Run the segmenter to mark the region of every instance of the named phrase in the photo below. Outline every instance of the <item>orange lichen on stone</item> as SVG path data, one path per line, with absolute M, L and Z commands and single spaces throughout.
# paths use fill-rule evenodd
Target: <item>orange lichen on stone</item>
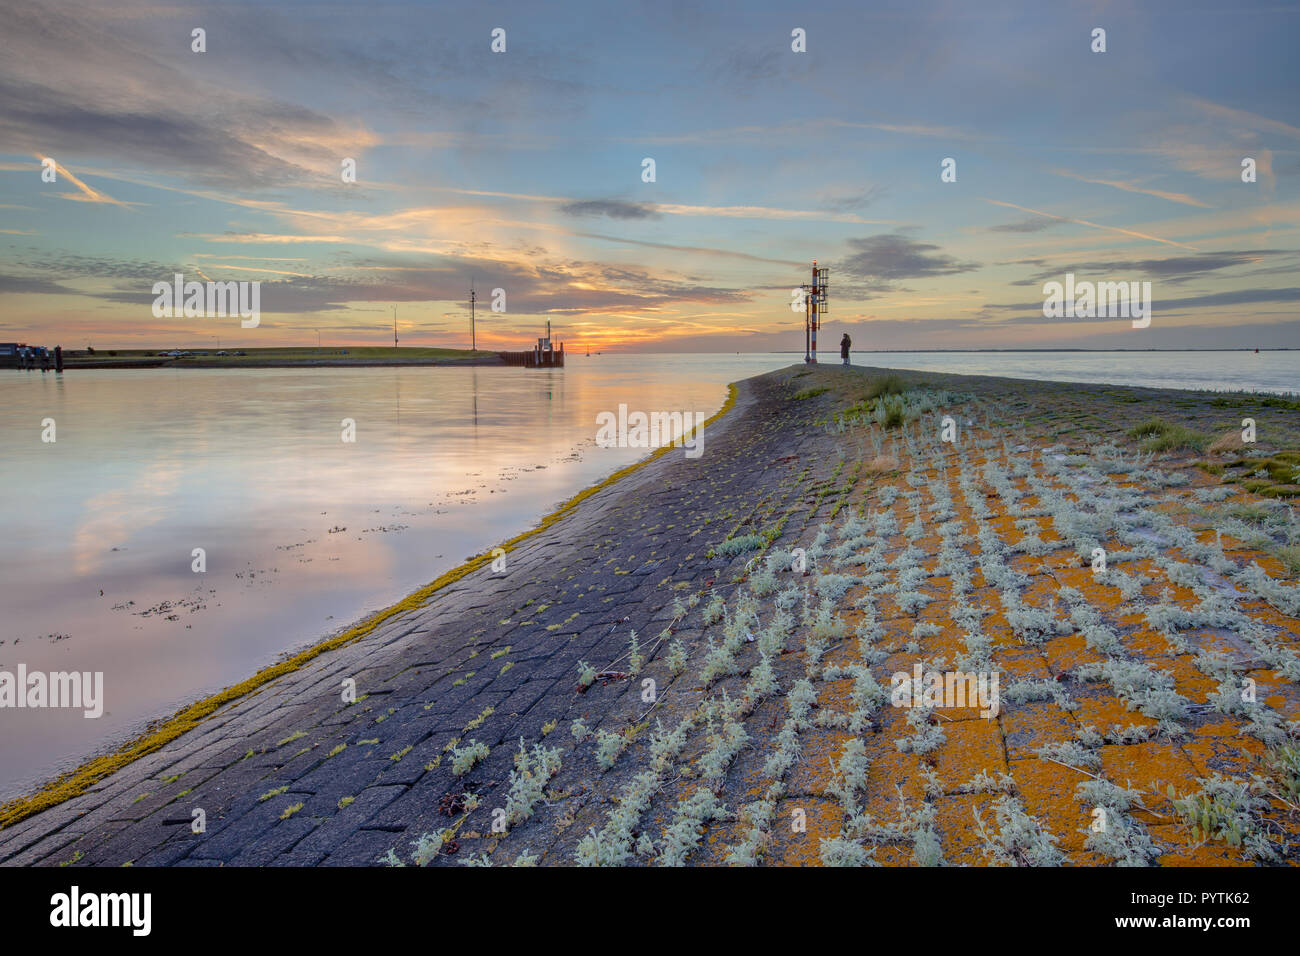
M 943 725 L 947 740 L 937 753 L 934 763 L 935 770 L 946 791 L 954 790 L 982 772 L 995 776 L 1007 772 L 1007 767 L 998 719 L 974 717 L 970 719 L 952 721 Z
M 1163 635 L 1151 630 L 1139 630 L 1123 637 L 1122 641 L 1125 650 L 1129 653 L 1143 658 L 1164 657 L 1174 654 L 1176 650 Z
M 1001 681 L 1003 688 L 1010 682 L 1020 680 L 1042 680 L 1051 679 L 1054 675 L 1049 669 L 1041 649 L 1017 645 L 997 652 L 995 663 L 1001 674 Z
M 895 751 L 887 751 L 875 757 L 868 771 L 866 793 L 863 800 L 864 809 L 884 825 L 900 823 L 899 793 L 910 804 L 917 804 L 925 799 L 924 779 L 922 773 L 923 760 L 913 754 Z
M 1256 563 L 1271 577 L 1275 579 L 1285 579 L 1294 577 L 1287 567 L 1274 557 L 1255 550 L 1243 550 L 1240 556 Z
M 988 865 L 989 861 L 982 849 L 983 843 L 978 831 L 974 814 L 978 812 L 985 821 L 986 829 L 994 815 L 992 805 L 999 795 L 984 793 L 946 795 L 938 798 L 934 802 L 936 810 L 935 828 L 939 835 L 945 863 L 949 865 Z
M 873 858 L 883 866 L 890 867 L 900 867 L 913 865 L 911 846 L 897 845 L 882 845 L 877 847 Z
M 1231 847 L 1221 842 L 1195 843 L 1193 839 L 1191 828 L 1183 823 L 1159 827 L 1152 827 L 1153 835 L 1163 845 L 1172 847 L 1170 851 L 1157 858 L 1157 865 L 1164 867 L 1251 866 L 1253 861 L 1246 859 L 1239 848 Z
M 771 865 L 790 866 L 821 866 L 819 851 L 821 841 L 839 836 L 843 820 L 843 809 L 837 802 L 821 799 L 795 797 L 778 802 L 771 832 L 772 838 L 768 848 L 767 861 Z M 794 830 L 794 821 L 801 818 L 801 825 L 806 828 L 800 832 Z M 796 817 L 795 811 L 802 811 L 801 817 Z
M 1104 733 L 1115 727 L 1127 727 L 1131 725 L 1154 728 L 1158 722 L 1129 707 L 1125 701 L 1114 695 L 1114 691 L 1107 684 L 1095 683 L 1074 690 L 1073 697 L 1078 707 L 1072 712 L 1081 725 L 1092 725 Z
M 1030 758 L 1011 762 L 1010 772 L 1015 782 L 1018 797 L 1028 813 L 1038 819 L 1041 825 L 1058 839 L 1058 846 L 1063 850 L 1082 850 L 1085 837 L 1078 829 L 1091 824 L 1091 807 L 1085 807 L 1074 799 L 1076 785 L 1094 778 L 1089 773 L 1044 759 Z
M 1043 643 L 1042 650 L 1050 668 L 1053 673 L 1062 673 L 1084 663 L 1099 663 L 1105 660 L 1105 656 L 1091 649 L 1081 634 L 1075 634 L 1049 639 Z
M 1174 690 L 1193 704 L 1208 704 L 1210 693 L 1218 689 L 1218 682 L 1195 666 L 1194 658 L 1188 655 L 1180 655 L 1173 657 L 1157 658 L 1147 661 L 1150 665 L 1169 674 L 1174 680 Z
M 1228 737 L 1217 735 L 1203 735 L 1183 744 L 1182 749 L 1202 777 L 1208 777 L 1215 773 L 1220 773 L 1226 776 L 1248 776 L 1250 772 L 1258 767 L 1267 749 L 1260 741 L 1249 737 L 1234 735 Z M 1203 728 L 1198 728 L 1198 735 Z
M 1070 713 L 1062 710 L 1052 701 L 1040 702 L 1029 702 L 1008 707 L 999 717 L 1007 757 L 1012 761 L 1035 756 L 1038 748 L 1071 740 L 1079 730 L 1079 724 Z
M 831 758 L 838 759 L 843 747 L 852 736 L 846 731 L 836 729 L 824 730 L 819 728 L 808 731 L 800 736 L 804 751 L 801 761 L 789 771 L 787 790 L 792 793 L 823 794 L 832 777 Z
M 920 638 L 917 643 L 921 649 L 921 657 L 928 660 L 942 657 L 948 661 L 952 661 L 965 651 L 965 643 L 963 635 L 954 628 L 948 627 L 938 635 Z
M 1116 785 L 1143 792 L 1145 806 L 1155 811 L 1162 804 L 1167 804 L 1166 788 L 1172 785 L 1178 794 L 1196 791 L 1200 788 L 1197 769 L 1179 744 L 1163 740 L 1129 745 L 1107 745 L 1099 749 L 1103 775 Z M 1158 810 L 1164 817 L 1142 810 L 1134 810 L 1133 817 L 1147 823 L 1168 822 L 1170 810 Z

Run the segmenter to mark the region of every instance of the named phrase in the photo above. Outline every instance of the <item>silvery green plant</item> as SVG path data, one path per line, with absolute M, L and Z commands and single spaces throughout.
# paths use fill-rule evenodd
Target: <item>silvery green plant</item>
M 1011 776 L 1005 773 L 1000 773 L 995 777 L 989 774 L 986 769 L 982 769 L 969 781 L 959 786 L 955 792 L 960 793 L 993 793 L 1014 794 L 1016 788 L 1014 780 Z
M 1200 670 L 1218 681 L 1218 688 L 1207 695 L 1210 704 L 1220 712 L 1245 718 L 1248 722 L 1244 731 L 1271 746 L 1283 744 L 1294 734 L 1286 722 L 1279 714 L 1256 701 L 1247 700 L 1234 663 L 1219 655 L 1202 652 L 1195 659 Z
M 1024 604 L 1017 592 L 1008 589 L 1000 592 L 999 596 L 1004 609 L 1006 619 L 1021 642 L 1028 645 L 1038 645 L 1048 638 L 1054 636 L 1069 634 L 1072 629 L 1069 623 L 1056 617 L 1055 601 L 1050 599 L 1048 609 L 1033 608 Z
M 626 734 L 612 734 L 602 729 L 596 729 L 596 761 L 601 770 L 608 770 L 613 767 L 618 758 L 631 742 Z
M 757 568 L 751 572 L 748 578 L 748 584 L 753 593 L 759 597 L 765 597 L 775 592 L 778 588 L 780 583 L 777 575 L 777 569 L 773 560 L 777 555 L 769 554 L 766 560 L 759 564 Z
M 817 679 L 820 673 L 821 663 L 822 658 L 828 648 L 828 641 L 821 635 L 815 632 L 810 627 L 805 633 L 805 676 L 810 679 Z
M 507 823 L 513 826 L 532 816 L 535 805 L 543 800 L 546 785 L 561 767 L 561 751 L 557 748 L 545 748 L 540 744 L 535 745 L 531 754 L 525 749 L 524 741 L 520 737 L 520 752 L 516 759 L 516 769 L 510 772 L 510 788 L 505 807 Z
M 744 697 L 751 701 L 753 706 L 775 693 L 779 686 L 768 654 L 760 651 L 760 662 L 751 669 L 748 680 L 743 691 Z
M 1281 858 L 1278 848 L 1261 824 L 1260 815 L 1269 808 L 1268 803 L 1255 789 L 1255 782 L 1231 780 L 1216 773 L 1212 777 L 1199 780 L 1202 786 L 1199 791 L 1178 798 L 1171 784 L 1167 791 L 1178 813 L 1193 826 L 1197 838 L 1203 841 L 1220 840 L 1231 846 L 1244 848 L 1248 856 L 1267 862 L 1278 862 Z
M 933 708 L 921 705 L 913 705 L 907 712 L 905 720 L 912 732 L 909 736 L 895 740 L 895 745 L 900 752 L 909 752 L 920 755 L 932 752 L 940 747 L 947 740 L 946 735 L 941 727 L 929 721 Z
M 730 850 L 725 858 L 725 862 L 734 866 L 753 866 L 757 865 L 766 846 L 771 840 L 770 830 L 776 811 L 776 802 L 768 796 L 763 799 L 746 804 L 740 808 L 739 818 L 746 826 L 745 837 Z
M 722 619 L 725 609 L 725 602 L 721 595 L 713 592 L 702 613 L 703 622 L 707 625 L 711 625 Z
M 737 673 L 741 667 L 734 656 L 743 644 L 743 637 L 724 637 L 723 641 L 715 644 L 711 637 L 706 637 L 704 661 L 700 673 L 701 682 L 707 686 L 717 679 Z
M 859 579 L 851 575 L 828 573 L 815 575 L 814 584 L 814 589 L 823 602 L 837 603 L 854 586 L 859 583 Z
M 865 848 L 855 840 L 842 836 L 823 839 L 819 845 L 819 857 L 823 865 L 829 867 L 863 867 L 880 865 L 874 858 L 875 848 Z
M 937 810 L 934 805 L 923 801 L 914 809 L 909 811 L 900 792 L 900 811 L 901 823 L 900 828 L 913 847 L 912 860 L 917 866 L 926 867 L 943 866 L 944 862 L 940 841 L 934 827 Z
M 1063 709 L 1069 711 L 1077 709 L 1078 705 L 1068 695 L 1060 683 L 1054 680 L 1038 679 L 1023 679 L 1012 682 L 1001 694 L 1003 700 L 1016 704 L 1052 700 Z
M 1135 708 L 1147 716 L 1170 725 L 1169 729 L 1173 732 L 1180 730 L 1174 722 L 1187 716 L 1188 701 L 1174 690 L 1174 680 L 1167 672 L 1151 667 L 1147 662 L 1126 660 L 1111 657 L 1101 662 L 1080 664 L 1073 671 L 1077 678 L 1087 681 L 1106 680 L 1131 710 Z
M 758 641 L 759 651 L 773 657 L 777 656 L 784 652 L 785 646 L 794 626 L 793 616 L 786 609 L 778 608 L 769 620 L 768 624 L 760 633 Z
M 679 802 L 675 810 L 673 822 L 665 833 L 665 847 L 658 861 L 663 866 L 683 866 L 687 858 L 699 846 L 705 824 L 713 820 L 725 819 L 727 815 L 726 808 L 712 791 L 706 788 L 701 788 L 685 799 Z
M 671 731 L 665 732 L 658 721 L 650 743 L 650 767 L 635 775 L 625 788 L 615 807 L 608 816 L 605 827 L 598 831 L 594 828 L 578 843 L 575 859 L 581 866 L 621 866 L 631 857 L 635 830 L 655 795 L 665 783 L 676 759 L 684 748 L 694 727 L 693 717 L 686 717 Z
M 1015 796 L 1006 795 L 993 803 L 996 831 L 991 833 L 986 828 L 977 808 L 972 808 L 978 832 L 985 842 L 985 853 L 993 862 L 1013 866 L 1060 866 L 1065 860 L 1056 846 L 1056 838 L 1042 829 L 1038 822 L 1028 814 Z
M 487 745 L 479 742 L 475 739 L 471 739 L 465 746 L 453 748 L 452 753 L 452 771 L 457 776 L 465 776 L 474 765 L 487 757 L 489 753 L 489 749 Z
M 641 655 L 638 638 L 635 630 L 632 630 L 630 635 L 628 671 L 633 675 L 638 674 L 644 664 L 644 657 Z
M 1101 756 L 1093 749 L 1089 749 L 1076 739 L 1040 746 L 1034 750 L 1037 756 L 1055 761 L 1077 769 L 1090 770 L 1098 770 L 1101 766 Z
M 793 684 L 786 697 L 788 715 L 778 735 L 776 748 L 764 765 L 763 774 L 775 781 L 781 780 L 789 769 L 800 760 L 802 749 L 798 734 L 812 727 L 809 717 L 816 700 L 816 692 L 808 679 L 800 679 Z
M 725 776 L 727 769 L 740 751 L 749 741 L 749 736 L 742 723 L 733 719 L 727 719 L 723 724 L 721 731 L 716 733 L 711 732 L 709 748 L 697 759 L 696 767 L 702 779 L 713 784 L 719 784 Z
M 849 677 L 853 678 L 853 688 L 850 695 L 850 702 L 853 709 L 849 715 L 842 717 L 832 714 L 829 709 L 823 710 L 819 716 L 827 718 L 824 723 L 847 727 L 850 732 L 860 735 L 871 726 L 873 717 L 889 696 L 876 680 L 867 666 L 855 665 L 825 668 L 824 679 L 833 680 Z
M 827 792 L 838 798 L 848 819 L 856 817 L 861 813 L 858 794 L 866 790 L 867 776 L 870 765 L 870 760 L 866 753 L 865 745 L 860 738 L 855 737 L 846 742 L 838 760 L 831 760 L 832 779 L 827 788 Z
M 717 554 L 726 557 L 732 557 L 755 550 L 767 543 L 762 536 L 757 534 L 749 534 L 733 538 L 729 538 L 719 543 L 713 550 Z
M 848 635 L 848 625 L 836 614 L 834 602 L 828 598 L 820 602 L 815 613 L 807 623 L 810 625 L 810 633 L 817 638 L 825 641 L 836 640 Z
M 1116 861 L 1119 866 L 1149 866 L 1160 854 L 1145 826 L 1128 815 L 1133 806 L 1142 807 L 1139 791 L 1119 787 L 1101 777 L 1080 783 L 1076 788 L 1075 799 L 1088 808 L 1105 811 L 1101 816 L 1093 815 L 1094 821 L 1100 821 L 1102 825 L 1096 829 L 1091 825 L 1078 831 L 1087 835 L 1084 847 Z
M 667 659 L 667 664 L 671 673 L 675 676 L 679 675 L 685 671 L 687 664 L 687 653 L 685 647 L 680 639 L 676 639 L 669 646 L 669 653 Z

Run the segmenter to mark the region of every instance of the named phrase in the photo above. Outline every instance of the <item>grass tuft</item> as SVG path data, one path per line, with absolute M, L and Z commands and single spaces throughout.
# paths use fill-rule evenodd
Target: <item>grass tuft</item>
M 829 391 L 829 387 L 820 386 L 818 387 L 812 387 L 798 391 L 793 396 L 793 400 L 804 400 L 818 396 Z
M 1147 451 L 1156 452 L 1183 450 L 1203 451 L 1209 440 L 1203 435 L 1184 426 L 1168 423 L 1162 419 L 1154 417 L 1128 430 L 1127 434 L 1134 439 L 1143 439 L 1142 448 Z

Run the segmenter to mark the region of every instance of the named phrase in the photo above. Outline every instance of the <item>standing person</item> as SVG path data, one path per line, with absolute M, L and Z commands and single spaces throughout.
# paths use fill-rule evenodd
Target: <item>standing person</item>
M 851 346 L 851 340 L 847 332 L 843 336 L 840 345 L 840 351 L 843 365 L 850 365 L 849 355 Z

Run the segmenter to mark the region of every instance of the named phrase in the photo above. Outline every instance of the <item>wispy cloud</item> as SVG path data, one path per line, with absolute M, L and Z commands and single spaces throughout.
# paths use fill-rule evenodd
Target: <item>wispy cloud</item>
M 1152 196 L 1177 203 L 1204 208 L 1211 208 L 1210 204 L 1197 199 L 1185 193 L 1179 193 L 1146 188 L 1132 182 L 1087 177 L 1065 170 L 1059 170 L 1052 171 L 1057 175 L 1096 185 L 1103 185 L 1128 192 Z
M 1300 141 L 1300 128 L 1293 124 L 1258 115 L 1249 111 L 1223 105 L 1201 97 L 1189 96 L 1183 100 L 1208 117 L 1221 120 L 1240 128 L 1265 132 Z
M 336 235 L 305 235 L 301 234 L 241 233 L 236 232 L 222 233 L 193 233 L 183 232 L 176 235 L 180 238 L 187 238 L 218 242 L 262 244 L 336 243 L 349 243 L 357 241 L 351 237 Z
M 132 204 L 118 200 L 100 190 L 90 186 L 57 161 L 49 159 L 54 163 L 56 174 L 70 182 L 79 189 L 79 193 L 58 193 L 59 198 L 75 201 L 113 205 L 126 208 Z M 43 162 L 48 158 L 37 155 L 37 159 Z
M 1060 216 L 1055 214 L 1034 209 L 1005 201 L 983 198 L 984 202 L 1013 209 L 1058 221 L 1072 223 L 1131 237 L 1197 251 L 1195 246 L 1166 239 L 1134 230 L 1125 229 L 1121 227 L 1109 226 L 1074 217 Z

